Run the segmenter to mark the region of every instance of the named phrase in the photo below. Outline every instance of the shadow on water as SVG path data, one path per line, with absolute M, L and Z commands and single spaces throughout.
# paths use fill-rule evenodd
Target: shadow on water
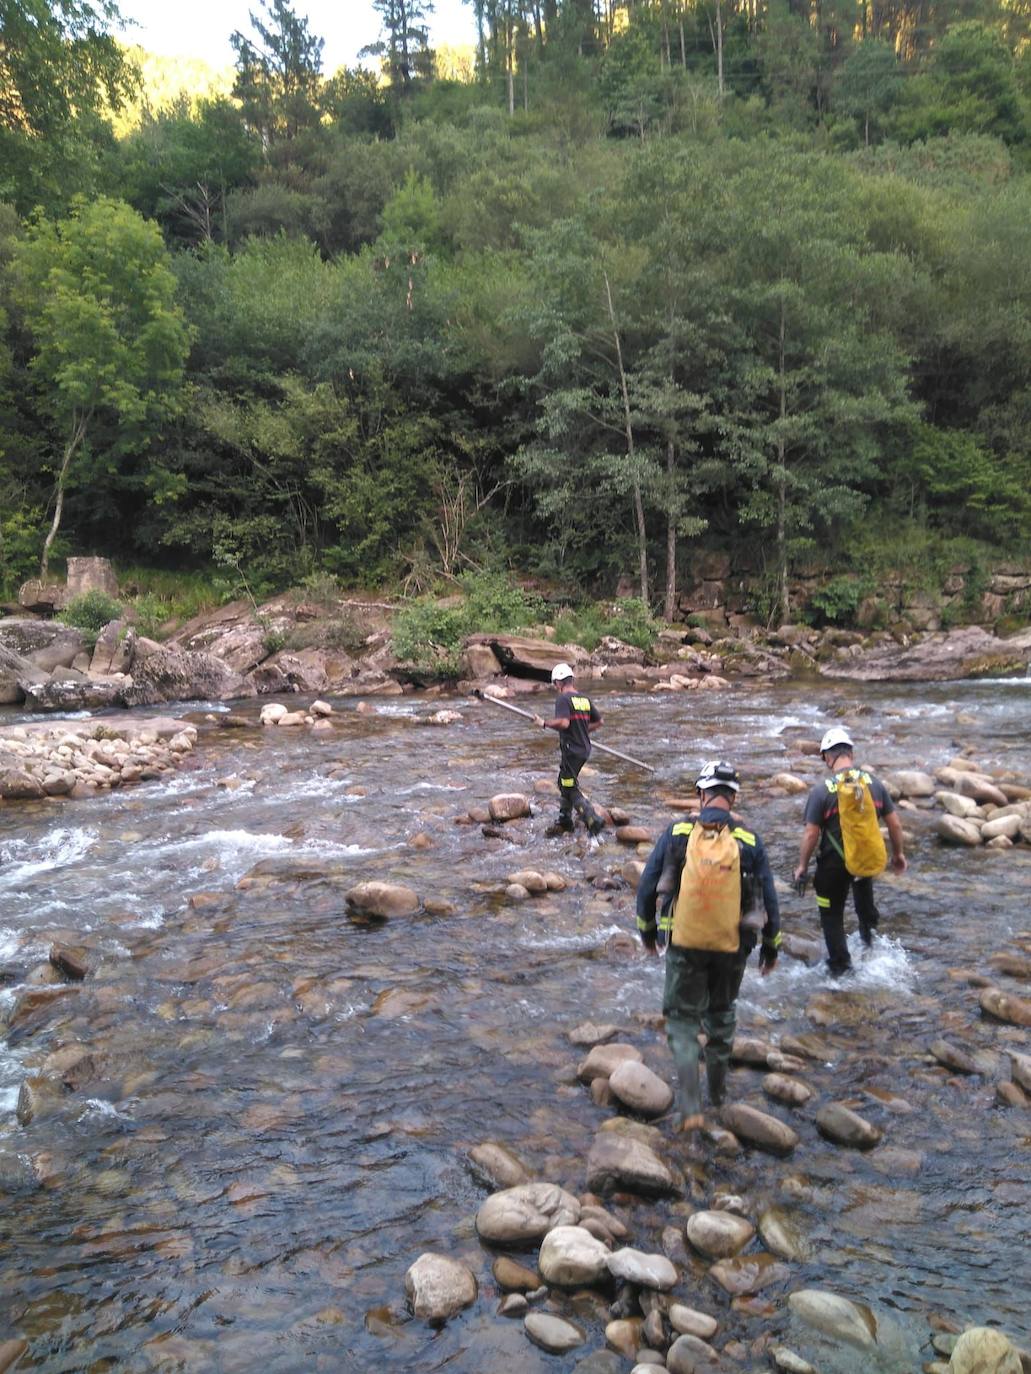
M 660 1074 L 672 1066 L 653 1017 L 660 1007 L 662 967 L 625 952 L 613 936 L 634 931 L 632 892 L 588 880 L 618 877 L 628 856 L 611 842 L 595 854 L 542 836 L 552 802 L 497 841 L 453 819 L 499 790 L 525 790 L 554 773 L 553 749 L 512 717 L 461 701 L 462 725 L 425 729 L 419 722 L 440 705 L 407 700 L 365 717 L 343 702 L 334 738 L 203 728 L 193 770 L 151 787 L 0 813 L 0 1019 L 56 938 L 87 944 L 95 974 L 0 1044 L 0 1337 L 25 1336 L 35 1370 L 240 1369 L 566 1370 L 603 1339 L 608 1297 L 577 1294 L 559 1304 L 588 1329 L 588 1345 L 568 1357 L 545 1356 L 496 1311 L 498 1292 L 471 1220 L 486 1191 L 467 1166 L 466 1151 L 486 1138 L 509 1143 L 535 1175 L 584 1191 L 586 1150 L 605 1116 L 576 1081 L 567 1031 L 585 1019 L 617 1021 Z M 975 990 L 949 969 L 981 969 L 1028 927 L 1029 855 L 950 852 L 937 846 L 928 813 L 909 811 L 911 873 L 882 883 L 883 931 L 847 986 L 787 957 L 766 981 L 749 969 L 739 1005 L 742 1030 L 768 1038 L 816 1033 L 827 1051 L 802 1074 L 825 1100 L 852 1104 L 886 1133 L 882 1146 L 865 1155 L 821 1141 L 808 1107 L 793 1115 L 804 1142 L 790 1160 L 681 1154 L 693 1206 L 720 1188 L 746 1196 L 751 1216 L 778 1207 L 805 1241 L 788 1277 L 743 1311 L 691 1260 L 677 1293 L 721 1318 L 721 1336 L 751 1342 L 771 1330 L 831 1374 L 913 1370 L 929 1358 L 927 1313 L 1000 1325 L 1027 1343 L 1028 1121 L 995 1105 L 994 1083 L 1007 1047 L 1027 1050 L 1027 1034 L 978 1019 Z M 658 763 L 656 780 L 598 758 L 588 790 L 657 830 L 671 817 L 661 792 L 683 792 L 703 758 L 728 755 L 755 778 L 785 769 L 817 776 L 795 745 L 846 712 L 874 768 L 936 767 L 968 744 L 977 758 L 1031 777 L 1031 691 L 1008 682 L 896 688 L 789 687 L 693 697 L 607 697 L 605 741 Z M 478 1303 L 439 1332 L 411 1319 L 403 1303 L 404 1271 L 427 1248 L 465 1258 L 481 1281 Z M 869 1304 L 889 1331 L 877 1354 L 826 1345 L 788 1316 L 783 1297 L 799 1287 L 827 1288 Z M 801 802 L 754 788 L 742 808 L 771 848 L 789 931 L 818 938 L 815 911 L 789 891 Z M 354 881 L 377 877 L 407 881 L 446 912 L 361 925 L 347 918 L 343 893 Z M 20 1084 L 54 1051 L 78 1042 L 92 1056 L 77 1090 L 45 1097 L 28 1127 L 13 1118 Z M 527 865 L 559 871 L 570 886 L 517 907 L 498 899 L 506 875 Z M 650 1251 L 684 1204 L 625 1201 L 632 1243 Z M 927 1044 L 943 1034 L 980 1057 L 981 1075 L 952 1078 L 928 1057 Z M 766 1107 L 755 1070 L 734 1070 L 733 1095 Z

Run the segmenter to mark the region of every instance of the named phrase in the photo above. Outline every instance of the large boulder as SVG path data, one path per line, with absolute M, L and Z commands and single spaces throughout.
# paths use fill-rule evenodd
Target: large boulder
M 48 680 L 48 674 L 23 655 L 0 644 L 0 705 L 20 703 L 24 698 L 26 684 L 42 684 Z
M 282 632 L 286 624 L 260 623 L 249 601 L 237 600 L 213 610 L 203 612 L 188 622 L 175 635 L 173 644 L 192 653 L 209 653 L 220 659 L 234 672 L 244 675 L 269 656 L 266 640 L 270 630 Z
M 84 638 L 80 630 L 57 621 L 45 621 L 36 619 L 18 617 L 0 620 L 0 648 L 5 648 L 28 660 L 45 673 L 58 668 L 68 668 L 85 647 Z
M 0 799 L 7 801 L 41 800 L 46 794 L 42 783 L 24 768 L 16 767 L 6 767 L 0 764 Z
M 579 645 L 560 645 L 548 640 L 505 634 L 479 634 L 470 637 L 463 643 L 467 652 L 472 646 L 485 645 L 490 649 L 505 672 L 515 676 L 549 680 L 551 672 L 557 663 L 565 661 L 577 669 L 589 663 L 590 655 Z
M 109 623 L 101 630 L 94 648 L 89 668 L 90 675 L 128 674 L 132 666 L 137 638 L 137 630 L 120 619 Z
M 587 1182 L 589 1190 L 600 1193 L 622 1190 L 647 1194 L 665 1193 L 674 1190 L 674 1181 L 671 1172 L 647 1144 L 630 1136 L 622 1136 L 613 1132 L 603 1131 L 596 1136 L 589 1153 L 587 1164 Z
M 477 1290 L 477 1279 L 465 1264 L 442 1255 L 427 1252 L 422 1254 L 408 1270 L 405 1277 L 405 1289 L 415 1316 L 433 1322 L 442 1322 L 476 1300 Z
M 69 668 L 57 672 L 47 680 L 39 683 L 23 682 L 25 704 L 28 709 L 41 712 L 56 711 L 97 710 L 120 704 L 125 691 L 132 686 L 132 679 L 120 676 L 106 679 L 94 679 Z
M 555 1227 L 575 1225 L 580 1217 L 580 1205 L 576 1197 L 554 1184 L 541 1182 L 527 1184 L 494 1193 L 481 1204 L 476 1216 L 476 1229 L 482 1240 L 501 1245 L 516 1245 L 539 1240 Z
M 256 695 L 254 687 L 219 659 L 207 653 L 194 653 L 172 646 L 166 646 L 134 665 L 133 683 L 120 694 L 125 706 L 151 705 L 173 701 L 206 700 L 221 701 Z
M 822 666 L 821 671 L 825 676 L 860 681 L 939 681 L 1025 672 L 1031 657 L 1031 645 L 1020 639 L 1003 640 L 976 625 L 933 634 L 910 648 L 900 651 L 897 645 L 879 645 L 852 657 Z
M 946 812 L 938 817 L 936 825 L 937 834 L 945 843 L 968 847 L 978 847 L 982 842 L 980 826 L 973 820 L 963 818 Z
M 538 1266 L 542 1278 L 546 1283 L 561 1287 L 574 1287 L 593 1284 L 608 1274 L 609 1251 L 607 1246 L 583 1227 L 574 1225 L 554 1227 L 544 1237 L 539 1253 Z

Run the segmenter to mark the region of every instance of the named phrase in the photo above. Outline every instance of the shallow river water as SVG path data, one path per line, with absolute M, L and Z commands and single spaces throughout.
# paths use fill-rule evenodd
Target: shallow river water
M 626 952 L 611 936 L 634 932 L 632 890 L 600 890 L 588 880 L 619 871 L 632 852 L 542 837 L 555 803 L 539 795 L 521 846 L 453 823 L 470 806 L 554 775 L 555 743 L 486 703 L 380 700 L 373 715 L 339 701 L 336 736 L 215 729 L 204 705 L 181 708 L 202 732 L 190 769 L 163 781 L 83 800 L 0 809 L 0 1020 L 56 937 L 88 944 L 93 971 L 39 1031 L 0 1040 L 0 1341 L 18 1335 L 31 1342 L 19 1370 L 92 1370 L 567 1371 L 604 1341 L 606 1300 L 579 1295 L 557 1303 L 586 1327 L 588 1343 L 570 1356 L 550 1357 L 529 1344 L 519 1322 L 496 1316 L 498 1292 L 471 1221 L 487 1190 L 468 1167 L 467 1149 L 488 1138 L 510 1144 L 534 1174 L 583 1193 L 589 1142 L 607 1115 L 574 1079 L 579 1055 L 566 1034 L 584 1019 L 618 1022 L 659 1073 L 671 1071 L 663 1036 L 646 1019 L 661 1007 L 661 965 Z M 737 1311 L 701 1265 L 686 1268 L 678 1296 L 722 1320 L 717 1345 L 740 1340 L 728 1369 L 770 1369 L 760 1340 L 771 1331 L 805 1353 L 809 1337 L 789 1320 L 784 1297 L 796 1287 L 829 1288 L 891 1315 L 898 1341 L 875 1365 L 857 1351 L 822 1354 L 821 1371 L 916 1370 L 930 1357 L 928 1316 L 999 1325 L 1022 1344 L 1031 1344 L 1029 1114 L 996 1104 L 993 1075 L 954 1078 L 927 1057 L 938 1035 L 988 1056 L 1028 1047 L 1029 1033 L 981 1019 L 975 988 L 948 970 L 985 971 L 1010 991 L 1027 991 L 990 970 L 991 954 L 1018 951 L 1031 930 L 1031 849 L 973 853 L 939 847 L 930 812 L 906 813 L 911 871 L 879 884 L 883 931 L 846 986 L 787 956 L 766 981 L 750 965 L 739 1006 L 739 1029 L 769 1039 L 815 1029 L 834 1049 L 834 1059 L 803 1074 L 818 1094 L 801 1112 L 767 1104 L 755 1070 L 735 1070 L 732 1093 L 795 1123 L 803 1142 L 789 1161 L 748 1152 L 729 1162 L 702 1146 L 681 1157 L 698 1207 L 719 1187 L 745 1196 L 750 1212 L 781 1204 L 809 1242 L 811 1258 L 761 1295 L 764 1311 Z M 815 904 L 790 892 L 802 799 L 768 796 L 758 781 L 786 768 L 815 780 L 818 762 L 791 747 L 844 716 L 859 736 L 861 761 L 880 770 L 940 766 L 966 745 L 978 761 L 1031 779 L 1031 682 L 879 688 L 794 685 L 697 695 L 601 696 L 607 742 L 658 764 L 656 778 L 596 754 L 587 789 L 657 832 L 674 816 L 661 795 L 685 791 L 704 758 L 729 756 L 755 785 L 740 807 L 771 849 L 788 931 L 819 938 Z M 409 1316 L 402 1293 L 405 1269 L 428 1248 L 468 1260 L 481 1283 L 477 1303 L 437 1332 Z M 13 1116 L 20 1082 L 56 1046 L 77 1039 L 94 1053 L 96 1076 L 23 1129 Z M 410 882 L 422 897 L 453 903 L 455 913 L 362 924 L 347 918 L 343 890 L 372 876 Z M 884 1144 L 865 1156 L 819 1138 L 811 1110 L 825 1100 L 847 1101 L 885 1130 Z M 569 879 L 568 890 L 513 907 L 501 896 L 504 876 L 522 867 L 553 868 Z M 617 1203 L 637 1247 L 655 1251 L 676 1202 Z M 421 722 L 444 704 L 462 711 L 462 724 L 436 728 Z M 261 861 L 284 881 L 235 887 Z

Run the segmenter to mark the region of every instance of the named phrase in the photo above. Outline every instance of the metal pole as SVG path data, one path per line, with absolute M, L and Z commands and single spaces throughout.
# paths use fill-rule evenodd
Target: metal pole
M 655 772 L 656 768 L 611 747 L 591 740 L 592 748 L 611 755 L 649 772 Z M 534 720 L 534 714 L 523 709 L 477 690 L 473 693 L 478 698 L 530 720 Z

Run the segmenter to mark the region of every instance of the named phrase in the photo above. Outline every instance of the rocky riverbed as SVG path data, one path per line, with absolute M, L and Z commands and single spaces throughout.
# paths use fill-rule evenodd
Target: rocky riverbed
M 554 804 L 554 744 L 492 706 L 463 699 L 329 700 L 330 714 L 305 710 L 299 730 L 258 724 L 259 704 L 183 711 L 173 726 L 196 742 L 185 767 L 134 787 L 8 806 L 0 812 L 0 1187 L 4 1195 L 0 1356 L 18 1368 L 319 1369 L 628 1371 L 644 1368 L 846 1372 L 974 1369 L 951 1349 L 966 1326 L 997 1325 L 1017 1346 L 1031 1343 L 1027 1314 L 1029 862 L 1027 846 L 950 848 L 938 836 L 944 801 L 973 785 L 933 777 L 942 768 L 1019 788 L 1031 774 L 1031 692 L 1016 682 L 892 688 L 835 686 L 604 696 L 605 741 L 659 765 L 654 779 L 597 756 L 586 786 L 622 825 L 601 849 L 542 837 Z M 751 784 L 742 809 L 769 842 L 783 895 L 787 953 L 771 978 L 745 977 L 731 1108 L 690 1146 L 674 1141 L 664 1116 L 671 1065 L 659 1022 L 661 966 L 637 954 L 631 889 L 651 837 L 673 816 L 700 760 L 732 756 Z M 863 741 L 863 762 L 899 779 L 913 868 L 882 884 L 883 930 L 850 984 L 830 984 L 820 968 L 816 911 L 788 890 L 801 809 L 792 781 L 818 777 L 811 741 L 843 717 Z M 971 800 L 982 830 L 1011 799 Z

